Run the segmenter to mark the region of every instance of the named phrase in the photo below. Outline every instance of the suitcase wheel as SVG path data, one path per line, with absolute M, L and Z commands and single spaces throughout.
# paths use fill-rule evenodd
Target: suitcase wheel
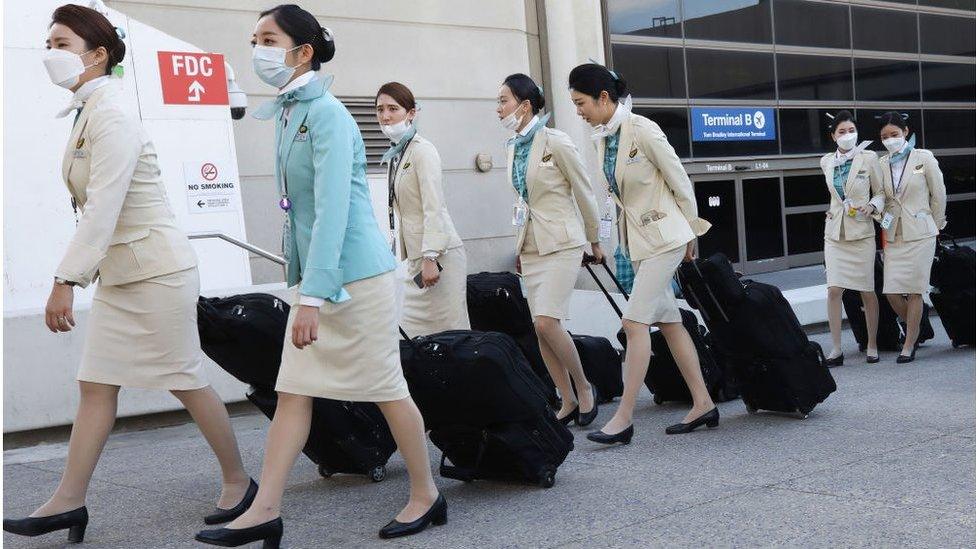
M 656 394 L 654 394 L 653 397 L 653 402 L 657 405 L 662 405 L 664 402 L 663 398 Z
M 555 476 L 556 470 L 550 467 L 546 467 L 541 471 L 539 482 L 539 486 L 543 488 L 551 488 L 555 483 Z
M 954 341 L 953 341 L 951 345 L 952 345 L 952 348 L 956 349 L 962 346 L 958 343 Z
M 796 412 L 796 417 L 801 420 L 807 419 L 809 416 L 809 414 L 801 411 Z
M 369 477 L 372 482 L 380 482 L 385 479 L 386 475 L 386 470 L 385 466 L 381 465 L 371 469 L 368 474 Z
M 318 471 L 321 477 L 325 478 L 329 478 L 335 474 L 335 472 L 330 470 L 324 465 L 318 465 Z
M 752 415 L 757 413 L 758 409 L 750 404 L 746 403 L 746 409 L 748 414 Z

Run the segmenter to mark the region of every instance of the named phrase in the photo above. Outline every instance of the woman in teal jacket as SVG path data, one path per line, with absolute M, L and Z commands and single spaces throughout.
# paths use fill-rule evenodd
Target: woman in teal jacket
M 393 302 L 396 287 L 395 260 L 377 224 L 370 201 L 364 143 L 354 119 L 338 99 L 328 91 L 332 78 L 316 76 L 321 63 L 331 60 L 335 50 L 332 33 L 319 25 L 312 15 L 295 5 L 282 5 L 261 14 L 253 36 L 255 71 L 263 81 L 280 89 L 277 99 L 259 108 L 254 117 L 276 119 L 276 177 L 286 218 L 282 248 L 288 260 L 287 280 L 297 294 L 287 322 L 291 344 L 286 340 L 276 387 L 278 399 L 276 412 L 269 431 L 260 488 L 251 508 L 225 528 L 199 532 L 197 541 L 231 547 L 263 539 L 267 547 L 276 547 L 282 535 L 280 505 L 288 474 L 308 437 L 313 397 L 375 402 L 383 412 L 406 463 L 410 478 L 410 500 L 393 521 L 379 531 L 382 538 L 409 535 L 446 520 L 446 503 L 433 484 L 422 417 L 410 397 L 400 366 L 398 337 Z

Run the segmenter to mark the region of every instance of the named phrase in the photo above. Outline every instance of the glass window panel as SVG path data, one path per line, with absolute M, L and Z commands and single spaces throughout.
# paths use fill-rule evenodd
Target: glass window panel
M 773 53 L 738 52 L 719 50 L 687 49 L 688 80 L 690 96 L 698 98 L 747 99 L 775 99 L 774 80 Z
M 681 159 L 690 157 L 688 110 L 684 108 L 656 108 L 635 107 L 634 112 L 651 120 L 659 125 L 677 154 Z
M 798 0 L 776 0 L 774 6 L 775 39 L 778 44 L 850 49 L 850 31 L 848 7 L 841 5 L 814 3 Z M 816 20 L 815 25 L 809 23 Z
M 976 11 L 976 0 L 919 0 L 919 4 L 923 6 L 931 6 L 965 10 Z
M 854 49 L 900 52 L 917 53 L 918 49 L 916 14 L 911 12 L 852 7 Z
M 976 147 L 976 110 L 925 110 L 924 115 L 925 128 L 924 128 L 926 148 L 934 149 L 945 148 L 953 148 Z
M 829 120 L 826 116 L 827 112 L 831 114 L 843 109 L 792 109 L 780 108 L 779 112 L 780 122 L 780 138 L 783 154 L 818 153 L 823 153 L 834 150 L 835 146 L 828 133 L 827 127 Z M 869 136 L 863 139 L 871 139 Z
M 759 43 L 772 43 L 770 0 L 684 0 L 683 4 L 686 38 Z
M 780 257 L 784 255 L 782 213 L 780 195 L 779 178 L 742 179 L 742 189 L 746 242 L 746 257 L 751 261 Z
M 699 252 L 699 257 L 708 257 L 719 252 L 724 253 L 733 263 L 740 262 L 739 252 L 735 180 L 717 180 L 715 181 L 695 181 L 694 186 L 699 215 L 711 223 L 713 227 L 698 239 Z
M 824 175 L 820 173 L 784 177 L 784 200 L 787 207 L 822 205 L 826 206 L 829 202 L 829 194 L 827 189 Z M 821 230 L 824 219 L 821 218 Z
M 878 117 L 893 109 L 858 109 L 855 113 L 858 124 L 859 140 L 872 140 L 873 142 L 869 148 L 879 153 L 879 157 L 887 153 L 880 141 L 880 125 Z M 897 109 L 898 112 L 908 114 L 907 124 L 911 133 L 921 129 L 922 119 L 922 111 L 915 109 Z M 927 146 L 926 136 L 920 133 L 916 137 L 916 147 L 923 148 Z
M 855 93 L 858 101 L 920 101 L 919 64 L 914 61 L 900 61 L 856 58 L 854 62 L 855 74 Z
M 824 247 L 824 222 L 825 216 L 823 212 L 813 212 L 809 213 L 786 215 L 788 255 L 792 255 L 816 252 L 822 252 Z
M 608 23 L 611 34 L 627 34 L 643 36 L 670 37 L 681 38 L 681 24 L 679 4 L 679 0 L 607 0 L 607 9 Z
M 630 91 L 635 97 L 677 98 L 686 99 L 683 55 L 681 48 L 656 47 L 640 45 L 622 44 L 612 44 L 612 66 L 627 83 Z
M 947 194 L 966 193 L 976 191 L 976 156 L 970 155 L 958 155 L 956 156 L 942 156 L 938 157 L 939 164 L 942 171 L 946 188 Z
M 976 54 L 976 21 L 970 18 L 956 17 L 927 14 L 920 14 L 919 24 L 921 37 L 921 52 L 926 54 L 959 55 L 971 56 Z
M 923 62 L 921 66 L 922 72 L 923 101 L 959 101 L 972 102 L 976 101 L 976 65 L 970 64 L 948 63 L 935 63 Z
M 853 89 L 851 59 L 847 57 L 834 57 L 776 54 L 779 99 L 796 100 L 853 100 Z
M 693 142 L 693 155 L 697 158 L 703 158 L 766 155 L 774 155 L 779 154 L 779 147 L 776 140 L 756 140 L 754 141 L 699 141 Z
M 966 238 L 976 236 L 976 219 L 974 219 L 974 212 L 976 212 L 976 200 L 949 201 L 946 208 L 947 224 L 944 231 L 958 238 Z

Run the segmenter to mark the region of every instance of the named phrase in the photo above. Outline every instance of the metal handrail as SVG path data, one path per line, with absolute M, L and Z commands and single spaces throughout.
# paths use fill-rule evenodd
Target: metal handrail
M 274 254 L 244 241 L 240 240 L 220 232 L 203 232 L 199 233 L 192 233 L 188 235 L 188 239 L 209 239 L 213 238 L 223 240 L 255 254 L 266 259 L 270 260 L 283 266 L 286 265 L 286 260 L 282 257 Z

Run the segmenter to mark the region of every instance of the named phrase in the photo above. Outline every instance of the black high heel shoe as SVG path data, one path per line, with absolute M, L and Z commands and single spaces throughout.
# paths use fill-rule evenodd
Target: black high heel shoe
M 578 421 L 579 415 L 579 410 L 578 405 L 574 410 L 567 415 L 561 418 L 556 419 L 561 423 L 567 426 L 574 421 Z
M 258 484 L 252 479 L 250 479 L 250 484 L 245 494 L 240 502 L 230 509 L 222 509 L 217 507 L 215 513 L 205 516 L 204 519 L 205 524 L 214 525 L 229 522 L 237 518 L 245 512 L 250 507 L 254 500 L 258 491 Z
M 419 518 L 409 523 L 402 523 L 394 519 L 391 521 L 379 531 L 379 537 L 385 539 L 407 536 L 421 532 L 430 525 L 442 525 L 447 523 L 447 504 L 445 498 L 440 493 L 434 503 L 426 513 Z
M 685 434 L 693 431 L 702 425 L 706 425 L 710 428 L 718 427 L 720 416 L 717 407 L 688 423 L 680 423 L 672 425 L 666 428 L 666 434 Z
M 904 364 L 914 362 L 917 348 L 917 344 L 913 349 L 910 355 L 905 355 L 899 354 L 896 359 L 896 363 L 900 364 Z
M 599 396 L 595 385 L 591 385 L 593 403 L 593 408 L 588 412 L 578 412 L 577 425 L 581 427 L 585 427 L 591 424 L 597 417 L 599 410 L 598 402 L 599 400 Z
M 835 357 L 825 359 L 825 364 L 828 368 L 838 366 L 842 366 L 844 363 L 844 357 L 843 353 Z
M 601 430 L 593 432 L 587 434 L 587 439 L 598 443 L 610 445 L 618 443 L 623 444 L 630 444 L 634 433 L 634 428 L 632 424 L 630 426 L 616 434 L 609 434 L 605 433 Z
M 871 364 L 878 363 L 880 360 L 880 356 L 878 355 L 866 355 L 866 363 Z
M 283 523 L 280 517 L 267 522 L 251 527 L 240 529 L 233 529 L 223 528 L 203 530 L 196 534 L 195 539 L 200 542 L 207 544 L 225 547 L 235 547 L 258 541 L 263 541 L 262 549 L 279 549 L 283 533 Z
M 89 518 L 86 506 L 82 506 L 71 511 L 42 517 L 28 517 L 20 519 L 3 519 L 3 530 L 14 534 L 31 537 L 45 534 L 59 530 L 68 529 L 68 542 L 73 543 L 82 543 Z

